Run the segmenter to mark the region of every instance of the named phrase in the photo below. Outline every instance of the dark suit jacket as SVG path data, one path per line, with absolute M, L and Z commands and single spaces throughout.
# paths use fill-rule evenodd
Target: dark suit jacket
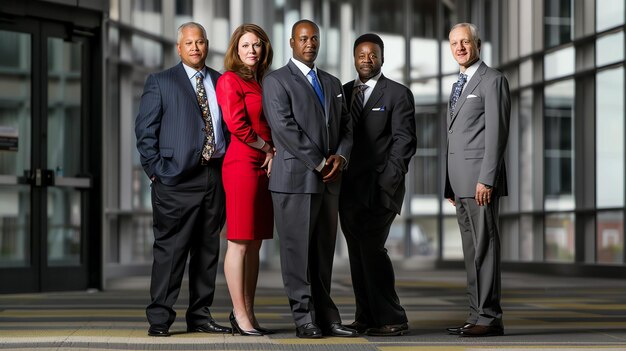
M 350 116 L 345 103 L 341 84 L 338 79 L 318 68 L 318 77 L 324 92 L 325 100 L 324 108 L 320 103 L 310 83 L 294 63 L 290 60 L 287 65 L 267 75 L 263 82 L 263 110 L 271 128 L 272 136 L 276 149 L 269 186 L 270 191 L 285 193 L 322 193 L 327 186 L 330 193 L 339 194 L 340 181 L 324 184 L 320 175 L 315 169 L 324 159 L 333 154 L 342 155 L 349 161 L 352 144 L 352 125 Z
M 363 109 L 361 116 L 353 121 L 354 127 L 354 144 L 350 164 L 344 175 L 342 190 L 342 196 L 358 197 L 367 207 L 375 208 L 381 205 L 390 210 L 399 214 L 401 209 L 405 192 L 405 175 L 408 170 L 409 163 L 416 150 L 416 130 L 414 101 L 412 93 L 408 88 L 381 75 Z M 344 85 L 344 94 L 347 98 L 349 107 L 352 99 L 354 80 Z
M 205 138 L 204 127 L 204 122 L 195 92 L 189 80 L 181 62 L 175 66 L 162 72 L 149 75 L 145 83 L 144 91 L 135 124 L 135 130 L 142 166 L 149 177 L 155 176 L 162 183 L 166 185 L 176 185 L 198 166 Z M 215 86 L 220 76 L 219 72 L 207 67 L 207 70 Z
M 510 98 L 508 82 L 502 73 L 489 67 L 483 62 L 467 84 L 459 98 L 453 115 L 451 117 L 449 103 L 447 114 L 447 170 L 444 197 L 454 199 L 455 195 L 462 198 L 475 197 L 476 185 L 478 182 L 494 187 L 493 196 L 504 196 L 508 194 L 506 172 L 504 158 L 508 135 L 510 116 Z

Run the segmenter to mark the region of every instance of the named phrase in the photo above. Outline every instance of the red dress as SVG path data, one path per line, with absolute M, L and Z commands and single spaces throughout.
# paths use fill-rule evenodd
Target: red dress
M 227 239 L 234 240 L 272 239 L 273 235 L 273 210 L 271 197 L 268 187 L 269 180 L 265 171 L 261 166 L 265 159 L 266 153 L 247 144 L 257 140 L 257 135 L 271 145 L 271 132 L 262 110 L 262 87 L 254 80 L 246 81 L 233 72 L 228 71 L 219 78 L 216 88 L 217 99 L 222 111 L 223 118 L 231 134 L 230 141 L 225 157 L 222 170 L 223 181 L 226 197 Z

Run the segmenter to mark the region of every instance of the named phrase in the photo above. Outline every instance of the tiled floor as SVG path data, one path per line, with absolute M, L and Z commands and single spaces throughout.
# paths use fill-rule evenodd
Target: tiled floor
M 401 337 L 326 338 L 317 340 L 296 339 L 287 301 L 283 292 L 279 271 L 261 271 L 257 301 L 257 316 L 265 327 L 276 329 L 277 334 L 260 337 L 246 337 L 226 335 L 213 335 L 185 332 L 184 310 L 187 299 L 184 289 L 177 305 L 178 318 L 171 329 L 175 334 L 168 338 L 148 337 L 144 309 L 148 301 L 148 278 L 140 277 L 112 282 L 106 291 L 0 295 L 0 349 L 47 350 L 313 350 L 380 350 L 384 351 L 427 350 L 441 351 L 496 350 L 532 351 L 555 350 L 626 350 L 626 281 L 617 279 L 570 278 L 503 272 L 503 302 L 506 336 L 485 338 L 463 338 L 445 333 L 445 327 L 460 324 L 466 315 L 465 274 L 461 271 L 403 270 L 397 272 L 398 293 L 409 317 L 410 333 Z M 353 320 L 354 304 L 348 272 L 340 269 L 334 276 L 333 294 L 346 324 Z M 230 303 L 224 281 L 220 275 L 212 314 L 221 324 L 227 324 Z

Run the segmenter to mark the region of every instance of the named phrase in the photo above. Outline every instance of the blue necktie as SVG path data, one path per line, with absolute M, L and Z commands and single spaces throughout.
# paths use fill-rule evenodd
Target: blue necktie
M 451 114 L 453 114 L 457 102 L 460 96 L 467 79 L 467 75 L 460 73 L 458 80 L 453 86 L 453 90 L 452 95 L 450 99 L 450 110 Z
M 325 106 L 324 101 L 325 101 L 324 94 L 318 81 L 317 76 L 314 70 L 311 70 L 308 74 L 311 78 L 311 83 L 313 87 L 315 92 L 317 95 L 320 102 L 323 108 Z

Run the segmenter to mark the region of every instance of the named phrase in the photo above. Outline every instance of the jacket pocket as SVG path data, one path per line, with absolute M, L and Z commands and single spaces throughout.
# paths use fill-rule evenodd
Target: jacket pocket
M 173 156 L 173 151 L 175 151 L 171 148 L 162 148 L 161 147 L 160 152 L 161 157 L 166 158 L 172 158 Z
M 484 148 L 479 148 L 481 149 L 465 149 L 464 152 L 465 159 L 480 159 L 484 157 Z

